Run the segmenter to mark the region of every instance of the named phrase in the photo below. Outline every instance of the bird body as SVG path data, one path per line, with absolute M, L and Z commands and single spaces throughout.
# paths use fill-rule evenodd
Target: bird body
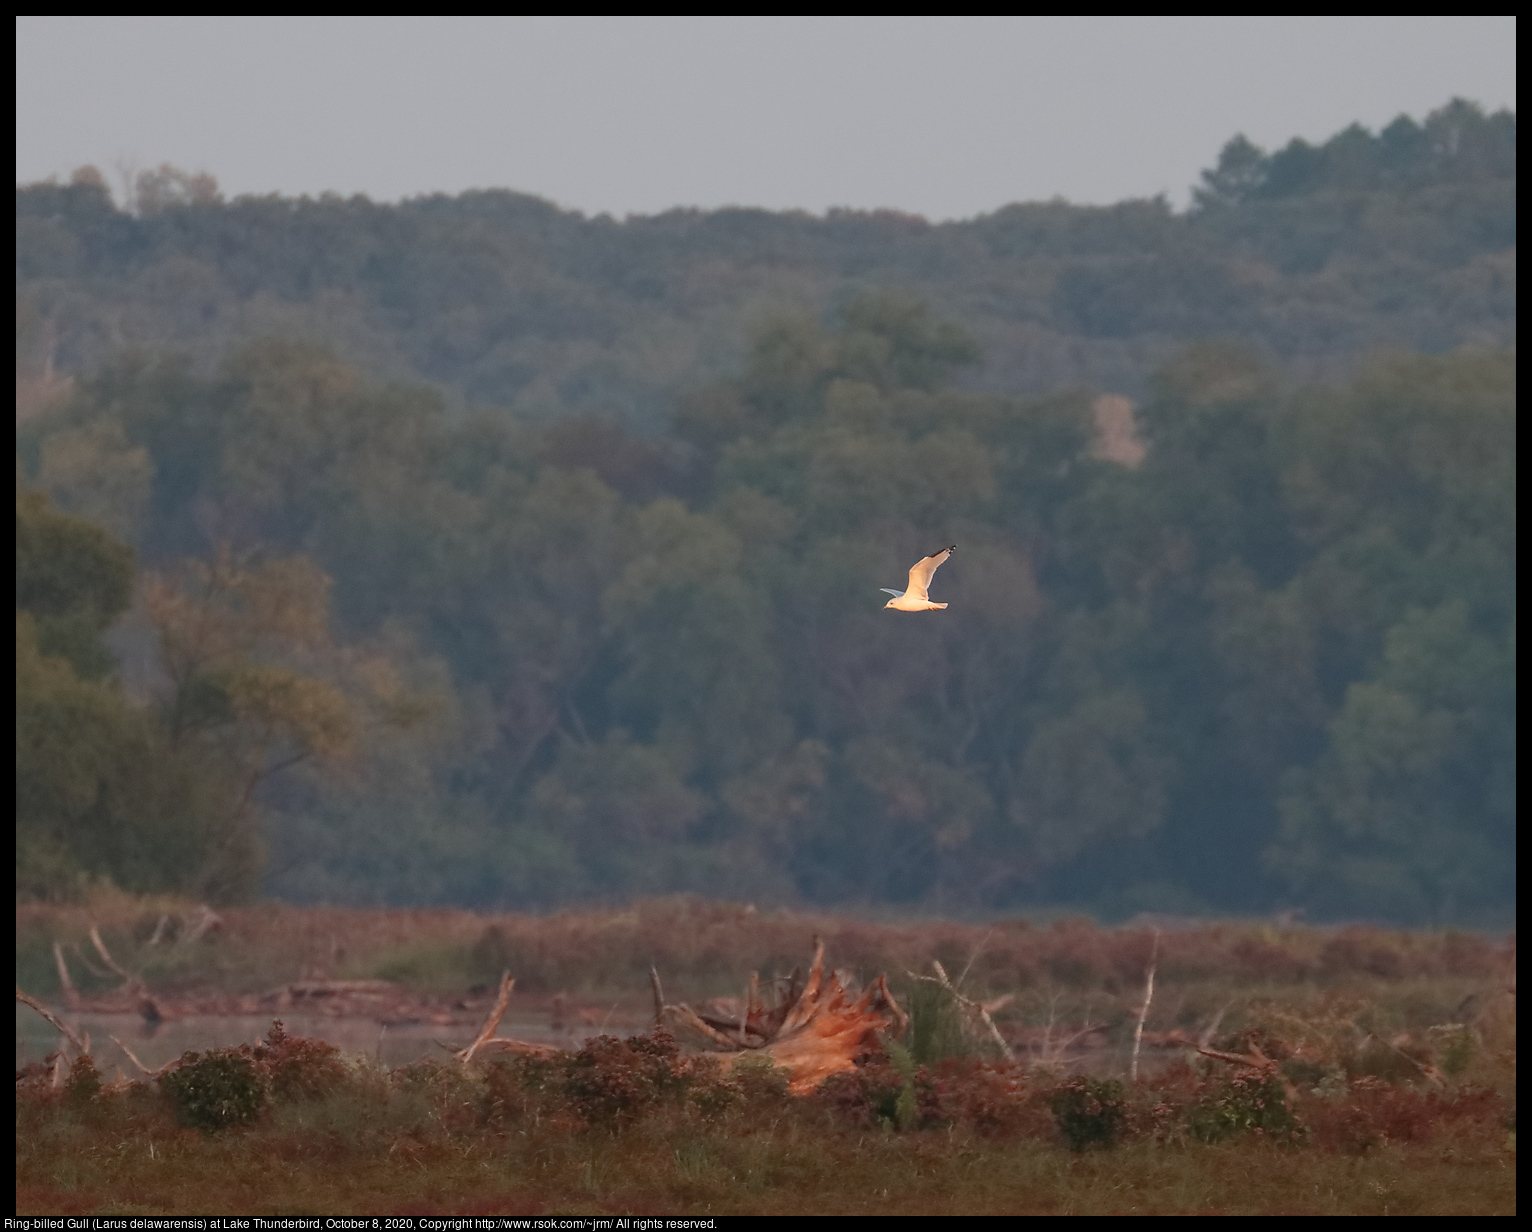
M 894 597 L 885 604 L 885 608 L 912 612 L 944 609 L 949 605 L 930 601 L 928 591 L 932 576 L 937 568 L 948 559 L 955 550 L 955 544 L 919 560 L 910 570 L 907 591 L 900 592 L 887 588 L 879 588 Z

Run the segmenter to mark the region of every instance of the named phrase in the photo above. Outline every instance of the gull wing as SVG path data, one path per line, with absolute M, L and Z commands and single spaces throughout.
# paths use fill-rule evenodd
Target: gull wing
M 878 588 L 883 592 L 900 598 L 905 592 L 887 588 Z
M 955 550 L 955 544 L 921 559 L 909 570 L 909 594 L 918 599 L 929 600 L 928 589 L 932 576 L 937 568 L 950 557 Z

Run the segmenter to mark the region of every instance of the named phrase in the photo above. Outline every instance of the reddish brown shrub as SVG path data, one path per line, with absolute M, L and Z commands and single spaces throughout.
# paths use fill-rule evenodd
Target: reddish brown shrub
M 900 1097 L 904 1091 L 906 1079 L 895 1066 L 884 1058 L 874 1058 L 852 1070 L 831 1075 L 817 1089 L 815 1096 L 836 1118 L 859 1128 L 875 1128 L 885 1124 L 892 1128 L 898 1122 Z M 931 1084 L 926 1070 L 922 1067 L 913 1078 L 916 1111 L 935 1112 L 931 1098 Z
M 74 1060 L 69 1069 L 68 1077 L 63 1087 L 63 1095 L 66 1102 L 79 1106 L 87 1105 L 100 1094 L 102 1086 L 100 1075 L 92 1058 L 88 1055 L 81 1055 Z
M 611 1124 L 634 1120 L 667 1095 L 681 1095 L 687 1087 L 687 1064 L 681 1059 L 673 1037 L 659 1031 L 622 1040 L 609 1036 L 596 1037 L 563 1061 L 562 1092 L 578 1115 L 590 1124 Z
M 934 1100 L 938 1122 L 960 1124 L 987 1138 L 1045 1138 L 1051 1136 L 1053 1125 L 1045 1103 L 1028 1085 L 1024 1071 L 1012 1065 L 966 1059 L 952 1059 L 938 1063 L 934 1084 Z
M 1443 969 L 1455 975 L 1489 977 L 1514 967 L 1514 942 L 1509 950 L 1494 945 L 1484 937 L 1465 933 L 1449 932 L 1442 937 L 1440 943 L 1440 958 Z
M 342 1087 L 349 1076 L 338 1047 L 322 1041 L 287 1035 L 281 1020 L 274 1023 L 265 1040 L 254 1048 L 253 1055 L 265 1068 L 270 1080 L 273 1097 L 280 1102 L 293 1102 L 323 1098 Z
M 539 1105 L 551 1067 L 548 1062 L 532 1057 L 511 1057 L 494 1062 L 485 1069 L 479 1104 L 480 1123 L 495 1129 L 523 1121 Z
M 988 1138 L 1052 1137 L 1053 1125 L 1045 1104 L 1027 1083 L 1024 1071 L 1010 1064 L 969 1058 L 948 1058 L 931 1067 L 921 1066 L 907 1073 L 885 1057 L 876 1057 L 850 1071 L 830 1076 L 812 1097 L 831 1112 L 834 1119 L 861 1128 L 930 1129 L 957 1125 Z
M 1374 930 L 1362 928 L 1347 928 L 1323 945 L 1320 957 L 1320 966 L 1327 975 L 1336 976 L 1364 974 L 1389 978 L 1399 978 L 1407 973 L 1407 967 L 1420 967 L 1419 963 L 1408 963 L 1396 940 Z
M 1237 941 L 1229 952 L 1235 970 L 1241 970 L 1249 977 L 1278 982 L 1291 982 L 1302 978 L 1309 970 L 1308 962 L 1284 948 L 1252 937 L 1245 937 Z
M 1469 1086 L 1448 1093 L 1424 1092 L 1405 1086 L 1395 1085 L 1375 1076 L 1361 1076 L 1350 1081 L 1344 1094 L 1334 1099 L 1310 1101 L 1303 1111 L 1314 1141 L 1321 1149 L 1356 1155 L 1384 1143 L 1424 1143 L 1446 1126 L 1469 1126 L 1496 1132 L 1504 1116 L 1503 1102 L 1494 1091 Z

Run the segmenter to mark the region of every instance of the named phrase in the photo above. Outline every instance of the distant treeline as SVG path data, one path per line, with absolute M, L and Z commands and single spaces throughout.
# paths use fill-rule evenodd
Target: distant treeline
M 18 893 L 67 898 L 102 876 L 132 890 L 321 901 L 527 907 L 682 890 L 763 901 L 987 911 L 1065 902 L 1104 914 L 1305 909 L 1313 916 L 1476 922 L 1514 904 L 1515 664 L 1514 119 L 1455 102 L 1426 119 L 1265 154 L 1237 138 L 1183 216 L 1154 201 L 1101 209 L 1036 204 L 942 227 L 893 215 L 672 214 L 618 224 L 502 192 L 408 202 L 219 200 L 211 182 L 167 169 L 138 178 L 132 213 L 115 209 L 99 177 L 18 189 Z M 912 615 L 881 610 L 916 558 L 957 543 L 933 590 L 947 611 Z
M 1023 400 L 951 388 L 974 346 L 915 301 L 887 294 L 852 301 L 830 329 L 811 317 L 781 318 L 759 333 L 741 374 L 684 398 L 664 436 L 639 437 L 596 417 L 529 425 L 504 414 L 450 414 L 431 391 L 376 382 L 314 345 L 263 341 L 202 376 L 183 361 L 127 358 L 106 367 L 19 433 L 20 468 L 31 485 L 18 504 L 18 854 L 25 893 L 67 895 L 94 873 L 128 886 L 236 897 L 257 885 L 298 900 L 526 905 L 677 890 L 764 900 L 992 908 L 1068 900 L 1105 912 L 1306 908 L 1314 914 L 1468 921 L 1509 907 L 1514 897 L 1515 358 L 1507 350 L 1378 359 L 1343 386 L 1289 388 L 1253 354 L 1227 343 L 1192 346 L 1159 371 L 1131 429 L 1138 450 L 1103 450 L 1100 404 L 1079 393 Z M 908 616 L 880 606 L 918 556 L 956 542 L 934 588 L 949 610 Z
M 1183 214 L 1159 199 L 1088 208 L 1057 202 L 1011 205 L 970 221 L 939 224 L 891 212 L 773 213 L 750 209 L 680 210 L 645 218 L 588 217 L 512 191 L 474 192 L 381 205 L 362 197 L 220 199 L 214 180 L 167 167 L 138 175 L 125 210 L 115 207 L 101 175 L 84 167 L 68 185 L 36 184 L 17 189 L 19 358 L 29 404 L 46 399 L 58 374 L 92 372 L 126 347 L 185 350 L 206 371 L 243 342 L 277 333 L 321 342 L 369 373 L 434 383 L 454 405 L 487 404 L 541 417 L 594 412 L 658 432 L 679 395 L 739 370 L 747 337 L 780 310 L 821 313 L 869 289 L 896 287 L 917 295 L 976 339 L 984 360 L 960 378 L 966 388 L 1019 395 L 1079 384 L 1142 397 L 1148 376 L 1186 342 L 1214 334 L 1240 335 L 1292 371 L 1333 380 L 1349 373 L 1360 354 L 1381 346 L 1440 353 L 1460 345 L 1511 346 L 1515 327 L 1515 116 L 1455 101 L 1417 123 L 1403 116 L 1376 135 L 1354 125 L 1318 147 L 1296 140 L 1269 156 L 1239 137 L 1227 145 Z

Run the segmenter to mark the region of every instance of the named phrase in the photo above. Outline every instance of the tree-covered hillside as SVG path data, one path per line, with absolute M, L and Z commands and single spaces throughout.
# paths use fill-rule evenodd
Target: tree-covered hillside
M 356 197 L 220 199 L 210 179 L 165 170 L 140 176 L 130 213 L 115 208 L 99 174 L 84 168 L 72 184 L 18 188 L 18 295 L 26 330 L 18 349 L 27 376 L 91 371 L 124 347 L 183 349 L 206 367 L 244 341 L 277 332 L 322 342 L 369 372 L 433 382 L 454 402 L 490 404 L 540 416 L 593 411 L 656 431 L 679 394 L 737 369 L 746 337 L 776 310 L 822 312 L 869 288 L 895 287 L 918 295 L 976 339 L 985 358 L 963 384 L 1000 393 L 1039 393 L 1075 383 L 1141 396 L 1147 375 L 1188 339 L 1235 333 L 1294 371 L 1334 377 L 1378 345 L 1439 353 L 1459 345 L 1504 346 L 1514 341 L 1515 119 L 1455 101 L 1417 124 L 1404 116 L 1375 136 L 1354 125 L 1317 148 L 1297 140 L 1270 156 L 1238 137 L 1225 148 L 1185 214 L 1156 199 L 1096 208 L 1057 202 L 1011 205 L 970 221 L 936 224 L 894 213 L 775 214 L 757 210 L 677 211 L 651 217 L 589 218 L 509 190 L 378 204 Z
M 733 213 L 584 220 L 505 193 L 406 203 L 211 201 L 211 186 L 165 173 L 126 215 L 89 182 L 20 191 L 18 390 L 34 398 L 18 428 L 18 886 L 26 894 L 66 896 L 101 875 L 129 888 L 351 902 L 535 905 L 683 890 L 748 899 L 991 911 L 1062 902 L 1098 912 L 1307 910 L 1314 916 L 1479 922 L 1514 904 L 1515 563 L 1514 120 L 1455 104 L 1427 120 L 1266 154 L 1232 141 L 1187 216 L 1158 204 L 1017 206 L 971 223 Z M 954 542 L 926 614 L 882 609 L 918 557 Z
M 258 827 L 245 803 L 261 800 L 272 890 L 300 898 L 535 903 L 681 888 L 772 899 L 1003 906 L 1030 900 L 1233 910 L 1285 902 L 1324 912 L 1456 919 L 1511 901 L 1514 844 L 1514 356 L 1503 351 L 1378 360 L 1344 386 L 1290 391 L 1252 355 L 1223 344 L 1194 346 L 1160 371 L 1139 420 L 1148 452 L 1136 468 L 1100 457 L 1088 398 L 1015 399 L 952 390 L 944 378 L 966 349 L 911 301 L 859 300 L 832 331 L 804 317 L 760 334 L 745 373 L 682 404 L 673 435 L 654 442 L 595 419 L 526 428 L 502 416 L 449 417 L 433 394 L 375 384 L 320 349 L 261 343 L 205 378 L 174 362 L 121 361 L 23 434 L 27 473 L 135 540 L 146 563 L 127 685 L 154 708 L 170 748 L 189 748 L 229 786 L 209 804 L 209 826 Z M 959 551 L 935 579 L 946 612 L 885 612 L 881 593 L 926 552 L 955 541 Z M 33 830 L 58 832 L 42 804 Z

